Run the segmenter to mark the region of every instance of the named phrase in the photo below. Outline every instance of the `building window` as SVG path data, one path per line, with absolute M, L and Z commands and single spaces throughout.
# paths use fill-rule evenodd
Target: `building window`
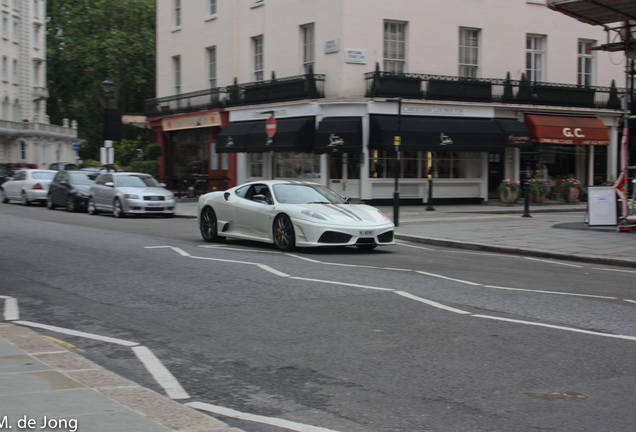
M 578 85 L 587 86 L 592 86 L 594 82 L 593 59 L 594 61 L 593 52 L 589 49 L 594 46 L 594 42 L 592 41 L 579 40 L 578 45 Z
M 20 115 L 20 111 L 19 100 L 17 99 L 15 99 L 13 107 L 13 112 L 12 121 L 17 122 L 19 121 Z
M 320 155 L 311 153 L 281 152 L 275 152 L 275 161 L 276 167 L 275 176 L 278 178 L 303 178 L 316 179 L 320 178 Z
M 176 95 L 180 95 L 181 93 L 181 67 L 180 56 L 177 56 L 173 57 L 173 63 L 174 85 L 174 94 Z
M 34 10 L 34 16 L 35 18 L 39 18 L 40 12 L 40 7 L 39 9 L 40 1 L 38 0 L 34 0 L 33 4 Z
M 35 24 L 34 27 L 33 40 L 33 44 L 34 48 L 38 49 L 40 48 L 41 28 L 42 26 L 39 24 Z
M 41 84 L 41 63 L 40 61 L 36 61 L 34 62 L 33 73 L 33 83 L 34 87 L 41 87 L 40 82 Z
M 250 177 L 263 177 L 263 153 L 248 153 L 249 163 L 249 173 Z
M 218 87 L 217 86 L 216 59 L 216 47 L 207 47 L 207 51 L 208 73 L 207 71 L 208 79 L 208 84 L 210 89 Z
M 20 21 L 19 19 L 14 17 L 13 22 L 13 42 L 18 43 L 19 43 L 19 37 Z
M 8 82 L 8 58 L 7 56 L 3 56 L 2 59 L 2 72 L 1 70 L 2 77 L 2 81 Z
M 18 60 L 14 59 L 12 63 L 12 79 L 13 83 L 17 85 L 18 83 Z
M 406 24 L 402 23 L 385 21 L 384 26 L 384 71 L 401 73 L 406 72 L 405 62 L 406 46 Z
M 253 37 L 253 47 L 254 69 L 254 81 L 263 81 L 264 77 L 263 56 L 263 36 Z
M 315 58 L 315 49 L 314 28 L 314 24 L 309 24 L 301 27 L 302 33 L 302 45 L 303 49 L 302 56 L 303 66 L 302 64 L 304 74 L 308 74 L 310 69 L 310 68 L 315 70 L 314 66 Z
M 526 76 L 529 81 L 538 82 L 543 82 L 545 79 L 545 36 L 529 35 L 527 36 L 526 57 Z
M 480 178 L 482 174 L 482 158 L 481 153 L 451 152 L 404 151 L 401 156 L 400 173 L 400 178 Z M 369 177 L 374 178 L 395 178 L 395 152 L 391 151 L 372 150 L 369 162 Z
M 174 21 L 175 27 L 180 27 L 181 25 L 181 0 L 174 0 Z
M 9 28 L 8 30 L 9 25 L 8 14 L 4 13 L 3 12 L 2 19 L 2 36 L 4 39 L 8 39 L 9 35 Z
M 215 0 L 208 0 L 209 14 L 209 15 L 213 15 L 217 14 L 217 1 Z
M 460 28 L 459 43 L 459 77 L 466 77 L 475 78 L 479 77 L 479 35 L 480 31 L 477 29 Z
M 26 160 L 26 150 L 27 146 L 25 142 L 21 141 L 19 143 L 19 158 L 22 160 Z

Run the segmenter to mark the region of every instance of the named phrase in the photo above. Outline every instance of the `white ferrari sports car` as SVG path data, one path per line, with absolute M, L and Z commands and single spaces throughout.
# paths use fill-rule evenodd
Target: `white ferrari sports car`
M 373 207 L 366 205 L 349 204 L 349 199 L 342 197 L 324 186 L 314 183 L 289 180 L 267 180 L 248 183 L 220 192 L 211 192 L 200 197 L 198 203 L 198 218 L 201 235 L 206 242 L 222 241 L 226 238 L 244 239 L 272 243 L 281 251 L 288 251 L 296 247 L 341 246 L 354 245 L 361 249 L 373 249 L 379 245 L 394 245 L 394 225 L 385 214 Z

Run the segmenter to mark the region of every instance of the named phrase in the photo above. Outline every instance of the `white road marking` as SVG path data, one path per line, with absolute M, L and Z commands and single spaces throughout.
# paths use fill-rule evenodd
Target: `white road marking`
M 623 301 L 634 303 L 636 303 L 636 301 L 632 300 L 623 299 L 625 300 Z
M 135 354 L 158 383 L 162 386 L 171 399 L 189 399 L 190 395 L 186 392 L 177 380 L 153 353 L 146 346 L 136 346 L 131 348 Z
M 302 260 L 318 264 L 326 265 L 339 266 L 360 268 L 375 269 L 383 270 L 402 271 L 408 272 L 413 270 L 408 269 L 394 268 L 389 268 L 373 266 L 361 265 L 353 264 L 337 263 L 320 261 L 297 255 L 289 253 L 286 253 L 285 255 Z
M 8 321 L 12 321 L 19 320 L 19 312 L 17 299 L 11 297 L 5 296 L 1 296 L 5 299 L 4 302 L 4 320 Z
M 396 241 L 396 244 L 400 246 L 408 247 L 412 248 L 425 250 L 429 251 L 433 251 L 436 249 L 418 246 L 407 244 L 403 242 L 399 241 Z
M 215 249 L 232 250 L 236 251 L 249 252 L 259 253 L 274 254 L 279 254 L 282 252 L 273 251 L 255 250 L 251 249 L 247 249 L 235 248 L 219 245 L 200 245 L 199 248 Z
M 544 327 L 580 333 L 598 336 L 636 341 L 636 337 L 632 336 L 618 335 L 606 333 L 597 332 L 586 330 L 578 329 L 567 327 L 548 324 L 506 318 L 483 315 L 471 315 L 474 317 L 490 319 L 522 324 L 536 326 Z
M 582 297 L 586 297 L 608 299 L 618 299 L 615 297 L 604 296 L 581 294 L 573 293 L 559 292 L 539 290 L 529 289 L 513 288 L 494 286 L 490 285 L 486 285 L 483 287 L 488 288 L 516 291 L 525 291 L 533 293 L 540 293 L 558 295 L 577 296 Z
M 180 254 L 182 256 L 186 257 L 190 256 L 190 254 L 177 247 L 169 246 L 148 246 L 144 247 L 147 249 L 151 249 L 168 248 L 173 250 Z
M 331 284 L 336 285 L 350 286 L 353 287 L 368 289 L 386 291 L 394 291 L 394 289 L 376 287 L 364 285 L 349 283 L 336 281 L 320 280 L 308 278 L 298 277 L 293 277 L 293 276 L 289 279 L 309 281 L 312 282 Z
M 289 275 L 285 273 L 279 271 L 267 265 L 263 264 L 257 264 L 258 267 L 262 269 L 272 273 L 279 276 L 284 277 L 289 277 Z
M 307 425 L 286 420 L 244 413 L 234 410 L 210 404 L 198 402 L 191 402 L 184 405 L 200 410 L 228 417 L 270 425 L 279 427 L 298 432 L 338 432 L 333 430 Z
M 554 264 L 573 267 L 580 268 L 583 266 L 571 264 L 560 262 L 549 260 L 535 258 L 529 257 L 524 257 L 525 259 L 537 261 Z
M 458 309 L 446 306 L 442 304 L 429 300 L 419 297 L 413 295 L 409 293 L 401 291 L 395 291 L 395 293 L 404 297 L 420 302 L 424 303 L 437 308 L 460 314 L 465 314 L 472 315 L 472 313 Z
M 109 343 L 131 347 L 139 345 L 139 343 L 93 334 L 54 326 L 26 321 L 13 321 L 13 323 L 31 327 L 39 328 L 55 332 L 96 340 Z
M 434 277 L 452 281 L 465 284 L 477 286 L 482 286 L 482 284 L 458 279 L 452 278 L 446 276 L 425 272 L 416 270 L 415 272 L 421 274 Z
M 239 264 L 252 265 L 257 265 L 256 263 L 227 259 L 223 259 L 217 258 L 207 257 L 189 256 L 190 258 L 197 259 L 213 261 L 224 262 Z
M 636 271 L 632 270 L 613 269 L 605 268 L 594 268 L 595 270 L 610 271 L 617 272 L 632 273 L 636 273 Z

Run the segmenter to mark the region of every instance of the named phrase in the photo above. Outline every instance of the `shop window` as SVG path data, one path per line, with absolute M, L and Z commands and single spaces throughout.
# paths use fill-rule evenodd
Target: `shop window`
M 400 178 L 478 178 L 482 176 L 482 153 L 463 152 L 438 152 L 406 151 L 401 153 L 400 170 Z M 394 178 L 395 166 L 395 152 L 373 150 L 369 163 L 369 177 L 374 178 Z
M 275 153 L 276 177 L 287 178 L 293 178 L 316 179 L 320 178 L 320 155 L 311 153 L 279 152 Z
M 250 177 L 263 177 L 263 153 L 248 153 L 249 161 L 249 169 Z
M 339 154 L 337 155 L 331 155 L 329 159 L 330 173 L 330 179 L 360 179 L 360 165 L 362 158 L 362 154 Z M 344 176 L 346 171 L 346 177 Z

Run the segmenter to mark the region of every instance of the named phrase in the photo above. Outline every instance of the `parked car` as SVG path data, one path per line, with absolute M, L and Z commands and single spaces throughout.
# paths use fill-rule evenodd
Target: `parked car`
M 379 209 L 366 205 L 349 204 L 350 200 L 319 184 L 299 181 L 270 180 L 249 183 L 221 192 L 211 192 L 200 197 L 198 203 L 198 217 L 200 232 L 206 242 L 222 241 L 226 238 L 246 239 L 274 244 L 279 250 L 287 251 L 297 247 L 340 246 L 354 245 L 363 250 L 374 249 L 377 245 L 393 245 L 394 224 Z
M 91 172 L 75 170 L 71 171 L 62 170 L 57 172 L 50 185 L 47 197 L 47 207 L 52 210 L 59 206 L 64 206 L 68 212 L 82 211 L 86 211 L 88 202 L 90 195 L 90 187 L 94 182 L 98 174 Z
M 80 168 L 77 164 L 73 163 L 62 162 L 58 162 L 56 163 L 50 163 L 48 169 L 51 170 L 77 170 Z
M 102 211 L 112 212 L 114 216 L 120 218 L 127 215 L 140 214 L 158 214 L 167 217 L 173 217 L 176 206 L 176 201 L 173 193 L 169 191 L 149 174 L 129 172 L 107 172 L 99 175 L 90 188 L 90 196 L 88 204 L 88 213 L 94 215 Z
M 49 185 L 57 172 L 52 170 L 24 169 L 16 172 L 12 178 L 0 186 L 0 199 L 4 204 L 12 200 L 21 201 L 23 205 L 29 205 L 34 202 L 38 202 L 44 204 L 46 201 Z
M 23 168 L 4 168 L 4 167 L 0 169 L 0 185 L 14 177 L 16 175 L 15 174 Z

